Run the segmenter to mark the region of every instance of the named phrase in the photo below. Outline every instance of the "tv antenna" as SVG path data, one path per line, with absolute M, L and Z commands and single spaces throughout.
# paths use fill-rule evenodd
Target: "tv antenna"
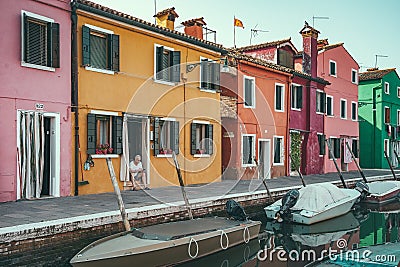
M 380 55 L 376 54 L 375 57 L 375 68 L 377 68 L 377 65 L 378 57 L 389 57 L 386 55 Z
M 259 32 L 270 32 L 267 30 L 263 30 L 257 29 L 255 28 L 259 25 L 257 23 L 253 29 L 251 29 L 250 44 L 251 46 L 252 37 L 256 37 L 257 36 Z
M 312 17 L 313 23 L 313 27 L 314 29 L 314 24 L 316 19 L 329 19 L 329 17 L 322 17 L 318 16 L 314 16 Z

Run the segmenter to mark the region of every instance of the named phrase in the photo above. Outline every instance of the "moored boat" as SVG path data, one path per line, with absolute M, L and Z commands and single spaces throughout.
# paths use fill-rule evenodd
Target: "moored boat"
M 185 262 L 227 249 L 240 244 L 247 243 L 251 240 L 257 237 L 260 229 L 261 222 L 248 220 L 241 221 L 218 217 L 211 218 L 201 218 L 184 221 L 173 222 L 144 227 L 139 229 L 110 236 L 96 241 L 83 249 L 75 256 L 71 259 L 70 263 L 74 266 L 94 266 L 98 267 L 105 266 L 137 266 L 161 266 Z
M 367 203 L 376 204 L 382 204 L 387 203 L 398 200 L 400 199 L 400 181 L 377 181 L 379 182 L 374 182 L 368 183 L 369 190 L 369 193 L 363 201 Z
M 353 206 L 361 195 L 359 191 L 355 189 L 339 188 L 329 183 L 321 183 L 317 184 L 311 184 L 298 190 L 290 190 L 282 199 L 277 201 L 269 206 L 265 207 L 266 217 L 272 219 L 277 219 L 279 222 L 284 221 L 294 222 L 308 225 L 327 220 L 345 214 L 350 211 Z

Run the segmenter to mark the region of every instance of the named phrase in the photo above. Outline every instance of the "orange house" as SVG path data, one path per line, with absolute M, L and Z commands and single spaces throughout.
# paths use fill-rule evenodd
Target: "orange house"
M 73 80 L 74 126 L 75 145 L 73 145 L 75 170 L 73 170 L 75 195 L 113 191 L 105 158 L 111 158 L 121 188 L 128 188 L 130 176 L 129 165 L 136 155 L 140 155 L 146 175 L 145 183 L 150 187 L 166 186 L 179 183 L 172 158 L 172 152 L 176 152 L 185 184 L 206 183 L 220 180 L 221 153 L 219 148 L 221 144 L 219 76 L 219 63 L 223 50 L 222 46 L 202 39 L 202 35 L 195 37 L 174 30 L 174 23 L 178 15 L 173 8 L 155 14 L 161 25 L 155 25 L 134 17 L 85 0 L 72 1 L 73 35 Z M 185 27 L 201 27 L 205 20 L 189 20 Z
M 230 65 L 235 66 L 238 70 L 230 69 L 221 76 L 222 100 L 222 127 L 222 145 L 223 157 L 222 162 L 224 179 L 238 179 L 269 178 L 288 174 L 288 145 L 287 141 L 288 131 L 289 90 L 292 76 L 290 69 L 243 54 L 235 53 L 230 53 Z

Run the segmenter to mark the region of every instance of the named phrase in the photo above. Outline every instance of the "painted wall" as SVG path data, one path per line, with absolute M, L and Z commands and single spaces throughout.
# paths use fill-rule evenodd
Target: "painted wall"
M 287 175 L 288 149 L 287 137 L 288 125 L 288 90 L 291 78 L 291 74 L 276 71 L 241 60 L 237 67 L 237 89 L 233 88 L 230 92 L 223 91 L 223 95 L 230 95 L 237 92 L 238 103 L 237 106 L 237 112 L 238 116 L 237 120 L 229 119 L 223 119 L 223 125 L 229 130 L 233 131 L 233 138 L 223 138 L 223 149 L 229 148 L 229 151 L 223 151 L 223 157 L 224 166 L 227 170 L 223 178 L 238 179 L 249 179 L 258 177 L 257 165 L 244 167 L 242 163 L 242 138 L 243 134 L 254 134 L 256 138 L 255 154 L 257 162 L 259 159 L 259 139 L 270 139 L 270 147 L 271 177 L 274 177 Z M 244 76 L 255 77 L 255 108 L 248 108 L 244 107 L 244 81 L 243 83 Z M 273 136 L 282 136 L 284 141 L 284 163 L 272 165 L 273 161 Z M 275 82 L 284 85 L 284 112 L 276 112 L 274 108 L 275 94 Z M 230 77 L 222 76 L 222 83 L 235 84 L 229 81 Z
M 358 123 L 358 118 L 356 115 L 356 120 L 352 120 L 352 103 L 355 102 L 358 110 L 358 83 L 352 83 L 352 69 L 358 71 L 359 68 L 357 63 L 346 49 L 342 45 L 335 48 L 321 51 L 318 55 L 318 75 L 331 83 L 325 87 L 325 93 L 328 95 L 333 97 L 333 116 L 325 116 L 325 128 L 324 132 L 327 138 L 334 137 L 350 138 L 358 139 L 359 134 Z M 324 157 L 324 173 L 336 172 L 333 160 L 328 157 L 329 153 L 327 149 L 327 153 Z M 337 73 L 336 77 L 329 75 L 329 63 L 331 59 L 336 62 Z M 341 107 L 341 98 L 347 101 L 346 110 L 347 108 L 346 119 L 342 119 L 340 113 Z M 353 161 L 347 165 L 347 170 L 357 170 L 356 164 Z M 338 158 L 337 161 L 338 165 L 342 166 L 342 158 Z
M 35 104 L 41 102 L 44 106 L 43 111 L 58 113 L 60 117 L 60 145 L 61 149 L 60 170 L 60 196 L 66 196 L 70 194 L 71 162 L 71 152 L 70 148 L 71 138 L 70 101 L 71 83 L 70 50 L 70 38 L 71 34 L 70 23 L 69 3 L 52 0 L 37 1 L 21 0 L 19 1 L 0 1 L 0 8 L 7 11 L 1 16 L 2 34 L 8 38 L 0 38 L 1 53 L 0 90 L 0 114 L 2 119 L 0 123 L 0 138 L 5 145 L 1 150 L 0 155 L 0 202 L 16 200 L 17 196 L 17 132 L 16 128 L 17 110 L 35 110 Z M 27 11 L 53 19 L 60 24 L 60 68 L 56 68 L 54 72 L 21 66 L 21 10 Z
M 390 107 L 390 126 L 395 127 L 399 125 L 397 111 L 400 110 L 400 99 L 398 96 L 397 88 L 400 87 L 400 79 L 394 70 L 384 76 L 382 79 L 374 80 L 360 81 L 359 86 L 359 102 L 365 103 L 359 108 L 359 118 L 360 122 L 359 126 L 360 144 L 360 166 L 366 168 L 390 168 L 384 155 L 384 140 L 387 139 L 390 143 L 390 147 L 389 156 L 396 167 L 397 163 L 393 152 L 394 144 L 399 142 L 400 138 L 395 139 L 389 134 L 387 126 L 384 122 L 385 117 L 385 106 Z M 383 89 L 385 82 L 388 82 L 390 86 L 389 94 L 384 93 Z M 373 104 L 374 94 L 375 92 L 376 112 L 375 123 L 374 121 Z M 399 150 L 396 151 L 400 155 Z
M 180 153 L 177 157 L 180 165 L 185 183 L 190 184 L 211 182 L 220 180 L 221 170 L 221 127 L 219 93 L 199 91 L 199 84 L 200 74 L 198 65 L 191 73 L 186 73 L 186 64 L 181 64 L 181 83 L 173 86 L 153 81 L 154 70 L 155 44 L 161 45 L 181 51 L 181 63 L 192 62 L 199 62 L 200 57 L 219 59 L 220 55 L 215 52 L 158 34 L 117 22 L 91 15 L 78 10 L 78 39 L 79 81 L 79 111 L 81 148 L 86 158 L 87 137 L 87 113 L 93 110 L 100 110 L 116 112 L 121 115 L 123 112 L 161 117 L 171 117 L 180 122 Z M 120 72 L 113 75 L 86 70 L 82 65 L 82 27 L 85 23 L 111 31 L 120 36 Z M 190 125 L 193 119 L 210 121 L 214 127 L 214 153 L 211 157 L 195 158 L 190 153 Z M 162 158 L 153 156 L 153 148 L 150 153 L 150 168 L 148 172 L 150 179 L 150 187 L 165 186 L 178 183 L 175 167 L 171 158 Z M 85 178 L 90 184 L 79 187 L 79 194 L 86 194 L 113 191 L 109 175 L 104 158 L 95 158 L 95 168 L 83 172 Z M 112 160 L 118 177 L 120 168 L 120 156 Z M 121 188 L 124 183 L 120 182 Z

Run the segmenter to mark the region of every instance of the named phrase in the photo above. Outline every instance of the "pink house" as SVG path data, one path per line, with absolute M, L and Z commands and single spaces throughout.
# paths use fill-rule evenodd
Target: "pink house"
M 358 157 L 359 138 L 358 117 L 358 74 L 359 68 L 358 64 L 347 50 L 344 48 L 343 43 L 329 45 L 327 39 L 318 41 L 318 75 L 331 83 L 325 87 L 326 98 L 325 133 L 326 138 L 330 140 L 331 147 L 338 164 L 342 171 L 357 170 L 356 166 L 352 159 L 350 149 Z M 332 160 L 328 150 L 324 157 L 324 173 L 337 171 Z M 346 140 L 349 146 L 346 145 Z
M 40 1 L 21 0 L 17 1 L 0 1 L 0 9 L 5 11 L 1 17 L 3 38 L 0 39 L 1 52 L 0 91 L 0 139 L 3 145 L 0 151 L 0 202 L 11 201 L 19 199 L 66 196 L 70 194 L 71 162 L 71 55 L 71 32 L 70 9 L 69 1 L 44 0 Z

